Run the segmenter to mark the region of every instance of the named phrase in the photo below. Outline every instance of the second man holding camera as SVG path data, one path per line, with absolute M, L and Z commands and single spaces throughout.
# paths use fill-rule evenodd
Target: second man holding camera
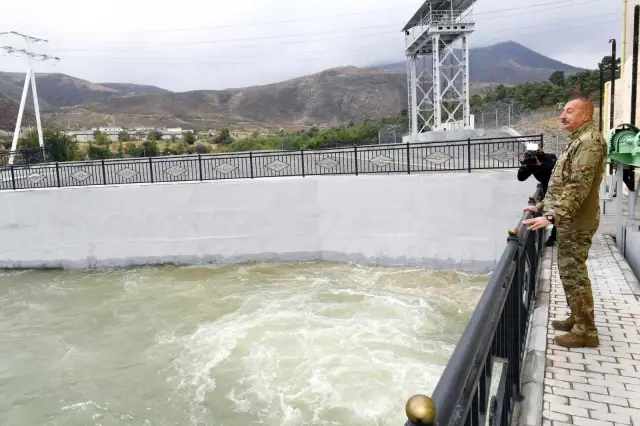
M 520 160 L 521 165 L 518 170 L 517 177 L 519 181 L 525 181 L 533 174 L 534 178 L 540 183 L 545 194 L 546 194 L 550 178 L 557 159 L 556 154 L 546 153 L 537 145 L 528 147 L 527 151 Z M 551 234 L 545 245 L 548 247 L 554 246 L 556 239 L 556 228 L 553 227 Z

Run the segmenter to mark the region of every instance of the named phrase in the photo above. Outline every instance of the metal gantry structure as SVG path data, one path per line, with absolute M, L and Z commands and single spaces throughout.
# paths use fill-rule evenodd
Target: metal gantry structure
M 23 88 L 15 130 L 13 136 L 11 151 L 12 153 L 16 151 L 29 88 L 31 86 L 34 105 L 39 143 L 39 147 L 43 148 L 44 144 L 42 127 L 35 75 L 33 64 L 33 60 L 45 61 L 50 60 L 60 61 L 59 58 L 43 54 L 35 53 L 31 51 L 32 44 L 41 45 L 49 41 L 14 31 L 0 32 L 0 36 L 15 36 L 23 39 L 26 49 L 17 49 L 11 46 L 0 46 L 0 50 L 8 54 L 16 56 L 24 56 L 27 58 L 28 68 L 25 77 L 25 82 Z M 9 160 L 9 164 L 13 164 L 14 158 L 13 153 Z
M 471 127 L 469 100 L 469 37 L 474 30 L 473 12 L 472 7 L 476 0 L 427 0 L 415 13 L 402 30 L 405 32 L 405 54 L 407 59 L 408 91 L 408 104 L 412 141 L 417 142 L 421 132 L 466 129 Z

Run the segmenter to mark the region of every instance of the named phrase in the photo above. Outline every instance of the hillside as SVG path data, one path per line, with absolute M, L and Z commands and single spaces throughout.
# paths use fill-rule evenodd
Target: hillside
M 121 94 L 128 95 L 163 94 L 168 93 L 172 93 L 169 90 L 149 85 L 145 85 L 125 83 L 97 83 L 101 86 L 116 90 Z
M 13 132 L 15 129 L 16 121 L 19 109 L 19 103 L 12 100 L 0 93 L 0 130 L 9 132 Z M 25 110 L 22 120 L 22 125 L 25 126 L 31 125 L 35 127 L 36 123 L 35 116 Z
M 519 84 L 530 82 L 546 81 L 554 71 L 564 71 L 567 76 L 584 70 L 552 59 L 515 42 L 509 41 L 490 46 L 470 49 L 469 55 L 470 59 L 470 81 L 503 84 Z M 403 62 L 379 66 L 382 69 L 406 73 L 406 64 Z
M 63 74 L 55 73 L 36 73 L 36 79 L 41 111 L 49 111 L 64 107 L 74 106 L 87 102 L 91 102 L 115 96 L 127 96 L 154 93 L 169 93 L 169 91 L 152 86 L 112 83 L 98 84 Z M 0 93 L 19 103 L 25 79 L 25 73 L 16 73 L 0 72 Z
M 366 68 L 342 67 L 269 85 L 224 90 L 203 90 L 175 93 L 158 87 L 123 83 L 95 83 L 61 74 L 37 74 L 41 106 L 45 117 L 66 127 L 125 126 L 194 127 L 200 129 L 228 127 L 247 128 L 293 129 L 307 126 L 332 125 L 365 119 L 396 115 L 407 106 L 407 88 L 405 67 L 403 63 Z M 553 71 L 559 70 L 568 75 L 581 70 L 553 60 L 514 42 L 507 42 L 471 50 L 471 94 L 482 94 L 499 84 L 513 84 L 530 81 L 546 81 Z M 16 73 L 0 73 L 0 92 L 19 102 L 24 75 Z
M 192 126 L 204 128 L 216 128 L 228 126 L 244 127 L 291 128 L 324 124 L 330 124 L 396 115 L 406 106 L 406 79 L 401 74 L 374 69 L 364 69 L 352 67 L 327 70 L 319 73 L 265 86 L 257 86 L 240 89 L 213 91 L 197 91 L 107 99 L 58 112 L 49 116 L 57 120 L 74 124 L 91 120 L 95 123 L 102 119 L 104 124 L 134 125 Z

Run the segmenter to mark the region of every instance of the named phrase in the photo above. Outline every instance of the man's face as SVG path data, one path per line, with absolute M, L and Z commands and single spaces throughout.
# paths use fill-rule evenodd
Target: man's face
M 561 121 L 566 131 L 572 132 L 585 123 L 589 121 L 589 118 L 587 112 L 581 102 L 575 101 L 570 101 L 565 105 L 564 110 L 561 116 Z

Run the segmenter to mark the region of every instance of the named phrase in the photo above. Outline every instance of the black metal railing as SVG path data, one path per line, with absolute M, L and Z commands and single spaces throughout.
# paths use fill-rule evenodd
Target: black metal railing
M 407 403 L 406 410 L 408 419 L 405 426 L 429 425 L 446 426 L 485 426 L 488 415 L 490 426 L 510 426 L 515 403 L 522 399 L 520 378 L 524 360 L 528 326 L 534 306 L 536 288 L 543 251 L 543 230 L 530 231 L 522 224 L 523 220 L 533 217 L 534 213 L 524 212 L 518 226 L 510 230 L 507 245 L 435 389 L 431 398 L 421 395 L 414 395 Z M 502 364 L 495 395 L 490 397 L 494 363 Z M 542 197 L 542 190 L 539 185 L 536 194 L 529 199 L 529 205 L 535 205 Z
M 519 158 L 526 149 L 526 143 L 543 143 L 542 135 L 514 137 L 493 138 L 433 143 L 416 143 L 358 146 L 348 148 L 289 151 L 269 151 L 119 159 L 42 164 L 25 167 L 14 165 L 0 171 L 0 190 L 97 185 L 198 181 L 250 178 L 331 175 L 352 175 L 382 173 L 419 173 L 433 171 L 468 171 L 486 169 L 519 168 Z
M 14 151 L 6 150 L 0 150 L 0 170 L 9 167 L 11 162 L 10 159 L 13 154 L 13 165 L 17 167 L 45 163 L 54 159 L 52 152 L 52 146 L 46 145 L 43 147 L 36 147 L 20 149 Z

